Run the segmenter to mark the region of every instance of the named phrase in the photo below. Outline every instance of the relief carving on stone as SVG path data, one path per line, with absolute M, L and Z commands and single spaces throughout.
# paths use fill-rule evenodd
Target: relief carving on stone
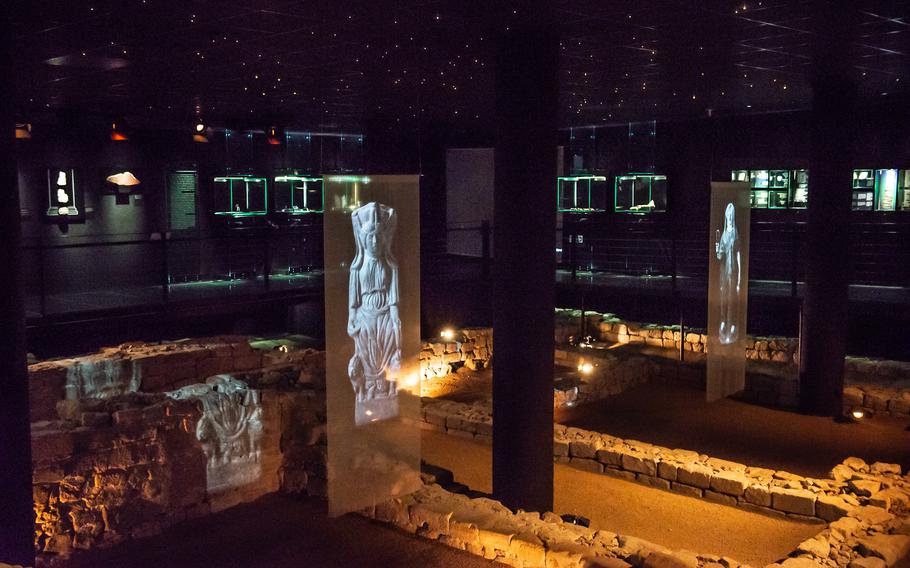
M 207 490 L 211 492 L 252 483 L 258 479 L 261 471 L 260 465 L 261 443 L 263 431 L 262 408 L 258 391 L 250 388 L 247 384 L 228 375 L 219 375 L 208 378 L 205 384 L 191 385 L 167 394 L 176 399 L 197 399 L 202 402 L 203 414 L 196 426 L 196 436 L 207 458 Z
M 360 425 L 397 416 L 398 410 L 396 381 L 401 365 L 401 323 L 399 314 L 398 263 L 392 251 L 398 216 L 393 208 L 379 203 L 372 202 L 355 210 L 351 215 L 356 247 L 355 257 L 350 267 L 349 292 L 349 307 L 347 332 L 354 342 L 354 354 L 349 362 L 348 372 L 355 394 L 355 423 Z

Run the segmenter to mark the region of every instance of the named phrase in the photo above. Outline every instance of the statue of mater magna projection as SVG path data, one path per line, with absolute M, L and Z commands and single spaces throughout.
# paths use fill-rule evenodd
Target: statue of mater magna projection
M 399 315 L 398 264 L 392 252 L 392 245 L 396 230 L 397 218 L 395 210 L 388 206 L 372 202 L 355 210 L 351 215 L 356 246 L 356 255 L 350 267 L 349 294 L 348 334 L 354 341 L 355 350 L 348 366 L 348 373 L 356 396 L 355 423 L 360 425 L 397 416 L 398 408 L 396 379 L 401 365 L 401 323 Z
M 727 345 L 737 342 L 739 331 L 738 320 L 739 295 L 741 290 L 742 268 L 739 234 L 736 227 L 734 203 L 730 202 L 726 206 L 724 216 L 724 224 L 723 231 L 716 231 L 715 240 L 715 253 L 717 260 L 722 262 L 719 278 L 720 312 L 720 322 L 718 332 L 719 343 Z

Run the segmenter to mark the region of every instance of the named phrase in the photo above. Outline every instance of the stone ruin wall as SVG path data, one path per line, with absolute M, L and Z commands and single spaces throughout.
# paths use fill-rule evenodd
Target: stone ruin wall
M 30 367 L 31 390 L 39 396 L 32 412 L 33 485 L 39 565 L 54 566 L 80 550 L 114 545 L 124 540 L 153 535 L 182 520 L 214 512 L 277 490 L 322 496 L 326 494 L 325 353 L 309 350 L 283 352 L 252 349 L 246 337 L 229 337 L 174 344 L 119 346 L 87 357 L 39 363 Z
M 553 461 L 583 470 L 764 514 L 820 524 L 820 533 L 801 543 L 782 563 L 784 567 L 799 568 L 846 566 L 853 568 L 886 568 L 910 553 L 910 474 L 902 475 L 900 465 L 875 462 L 871 465 L 858 458 L 849 458 L 834 468 L 827 479 L 816 479 L 715 458 L 692 451 L 667 448 L 557 424 L 554 428 Z M 738 564 L 683 551 L 671 551 L 641 540 L 604 531 L 589 531 L 586 539 L 565 535 L 575 556 L 563 558 L 565 540 L 552 541 L 534 530 L 533 545 L 512 546 L 510 540 L 483 533 L 480 523 L 472 523 L 458 514 L 460 503 L 451 504 L 453 497 L 442 496 L 455 513 L 447 516 L 441 508 L 433 508 L 445 521 L 434 526 L 425 514 L 393 515 L 377 506 L 372 516 L 444 543 L 515 566 L 551 566 L 550 552 L 558 553 L 565 566 L 600 566 L 602 557 L 624 560 L 624 564 L 615 565 L 697 567 L 716 566 L 716 561 L 729 568 Z M 465 404 L 447 400 L 423 399 L 423 428 L 491 444 L 493 420 L 488 403 Z M 536 527 L 542 519 L 563 527 L 547 529 L 581 531 L 581 527 L 564 524 L 554 515 L 530 519 Z M 418 493 L 417 498 L 393 500 L 391 507 L 421 507 L 424 497 Z M 533 551 L 535 561 L 528 561 L 523 553 Z M 520 521 L 527 513 L 519 512 L 512 522 Z M 497 512 L 495 501 L 488 512 Z

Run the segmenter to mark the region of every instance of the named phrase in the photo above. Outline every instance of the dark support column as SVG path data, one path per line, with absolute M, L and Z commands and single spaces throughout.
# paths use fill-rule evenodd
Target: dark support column
M 558 43 L 548 2 L 532 3 L 516 17 L 510 13 L 499 22 L 501 29 L 511 28 L 497 39 L 495 98 L 496 124 L 494 222 L 494 302 L 493 315 L 495 348 L 493 398 L 493 494 L 509 507 L 535 511 L 553 510 L 553 461 L 552 457 L 554 334 L 556 185 L 558 80 L 557 75 Z
M 8 4 L 0 5 L 0 266 L 4 279 L 4 290 L 0 297 L 0 562 L 30 566 L 34 564 L 34 521 L 32 499 L 30 435 L 24 312 L 22 298 L 20 212 L 15 151 L 12 77 L 10 13 Z
M 811 122 L 810 187 L 806 249 L 806 291 L 804 297 L 800 352 L 800 407 L 803 412 L 820 415 L 839 416 L 842 412 L 842 398 L 848 317 L 849 252 L 849 232 L 853 159 L 853 128 L 856 106 L 856 84 L 850 77 L 850 45 L 856 19 L 854 12 L 837 2 L 817 1 L 813 13 L 816 18 L 815 71 Z

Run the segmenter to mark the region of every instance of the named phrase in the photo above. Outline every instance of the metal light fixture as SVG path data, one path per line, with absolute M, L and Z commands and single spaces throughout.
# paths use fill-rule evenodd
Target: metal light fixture
M 16 123 L 15 128 L 15 139 L 30 139 L 32 127 L 30 123 Z
M 207 135 L 208 128 L 201 118 L 198 118 L 194 125 L 193 134 L 193 141 L 201 143 L 208 143 L 209 139 Z
M 110 136 L 110 140 L 115 141 L 126 141 L 129 139 L 125 132 L 119 127 L 117 122 L 112 122 Z

